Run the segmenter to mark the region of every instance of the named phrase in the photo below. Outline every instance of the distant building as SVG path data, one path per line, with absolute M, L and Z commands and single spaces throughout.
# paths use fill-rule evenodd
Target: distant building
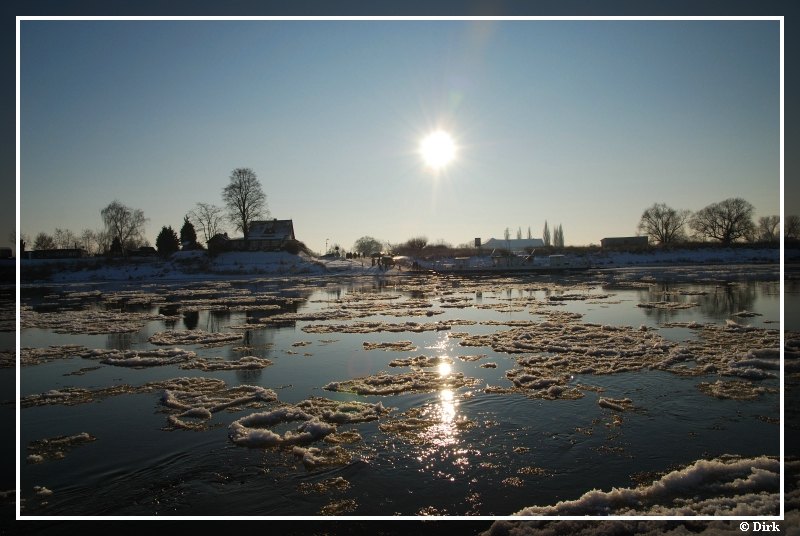
M 648 246 L 648 236 L 635 236 L 633 237 L 614 237 L 601 239 L 601 248 L 616 247 L 625 247 Z
M 81 258 L 88 258 L 89 255 L 86 249 L 76 248 L 78 249 L 59 249 L 37 250 L 28 252 L 29 258 L 34 259 L 58 259 Z
M 9 259 L 12 258 L 12 251 L 10 247 L 0 247 L 0 258 L 5 258 Z
M 230 238 L 226 234 L 218 234 L 209 239 L 207 244 L 209 251 L 281 251 L 289 242 L 296 242 L 292 220 L 280 220 L 275 219 L 263 221 L 251 221 L 249 235 L 247 241 L 243 237 L 235 238 Z
M 145 257 L 156 256 L 157 252 L 155 248 L 151 246 L 142 246 L 134 249 L 128 250 L 128 257 Z
M 508 240 L 491 238 L 481 245 L 481 248 L 489 250 L 496 249 L 509 249 L 513 252 L 522 252 L 529 248 L 545 247 L 542 239 L 512 239 Z

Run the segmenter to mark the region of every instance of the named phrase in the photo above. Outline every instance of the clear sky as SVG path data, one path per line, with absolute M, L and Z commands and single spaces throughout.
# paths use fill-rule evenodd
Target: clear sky
M 563 227 L 566 245 L 599 244 L 601 237 L 634 235 L 642 210 L 656 202 L 694 211 L 730 197 L 743 197 L 755 206 L 757 217 L 780 213 L 780 46 L 778 21 L 21 21 L 20 48 L 20 230 L 32 239 L 39 231 L 101 229 L 100 210 L 116 199 L 148 216 L 147 236 L 152 244 L 162 225 L 180 229 L 184 215 L 199 202 L 222 205 L 221 193 L 233 168 L 251 167 L 260 179 L 272 218 L 293 219 L 297 237 L 315 251 L 323 251 L 327 239 L 348 249 L 364 234 L 397 243 L 418 235 L 455 244 L 501 237 L 506 227 L 540 237 L 544 222 Z M 436 130 L 448 131 L 457 145 L 456 158 L 440 172 L 428 170 L 419 151 L 423 137 Z

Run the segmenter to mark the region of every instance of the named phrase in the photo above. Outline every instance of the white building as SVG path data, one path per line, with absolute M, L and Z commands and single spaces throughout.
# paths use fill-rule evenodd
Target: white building
M 524 252 L 528 248 L 535 248 L 544 247 L 544 243 L 542 239 L 510 239 L 508 240 L 491 238 L 481 245 L 481 248 L 486 250 L 499 249 L 509 249 L 513 252 Z

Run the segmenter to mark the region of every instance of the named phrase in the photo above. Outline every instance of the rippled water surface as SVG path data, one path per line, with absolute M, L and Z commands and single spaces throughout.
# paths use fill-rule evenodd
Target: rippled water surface
M 689 361 L 610 373 L 543 374 L 545 360 L 557 359 L 559 351 L 509 353 L 489 346 L 464 346 L 469 337 L 526 328 L 512 325 L 521 321 L 567 325 L 632 327 L 634 338 L 645 334 L 683 347 L 698 339 L 701 324 L 752 326 L 764 331 L 780 329 L 780 289 L 776 274 L 765 273 L 756 279 L 663 282 L 658 276 L 594 274 L 583 278 L 520 277 L 495 280 L 414 278 L 170 282 L 151 285 L 98 284 L 24 287 L 22 306 L 32 325 L 19 333 L 23 350 L 70 344 L 81 347 L 21 368 L 21 397 L 70 388 L 96 394 L 83 403 L 22 404 L 20 434 L 22 515 L 242 515 L 297 516 L 328 514 L 367 516 L 438 514 L 507 516 L 525 507 L 575 500 L 590 490 L 637 486 L 637 474 L 658 472 L 722 454 L 749 456 L 780 454 L 780 380 L 768 372 L 762 379 L 689 373 L 704 362 Z M 335 443 L 319 438 L 290 445 L 242 446 L 229 437 L 232 423 L 249 415 L 300 404 L 314 397 L 383 406 L 379 419 L 335 423 L 337 435 L 354 430 L 361 438 Z M 227 389 L 245 384 L 273 390 L 278 400 L 246 400 L 204 418 L 180 417 L 189 430 L 169 423 L 183 411 L 165 404 L 164 386 L 143 390 L 146 384 L 186 377 L 223 380 Z M 390 375 L 429 373 L 438 376 L 436 387 L 379 396 L 334 390 L 335 385 L 384 372 Z M 177 348 L 197 354 L 191 360 L 169 365 L 133 368 L 106 363 L 85 353 L 92 350 L 145 351 Z M 120 312 L 109 328 L 123 323 L 123 313 L 148 313 L 155 318 L 126 333 L 93 333 L 83 316 L 64 329 L 49 323 L 76 311 Z M 358 322 L 441 324 L 439 330 L 318 333 L 308 326 L 349 324 Z M 551 399 L 540 395 L 550 384 L 513 391 L 513 379 L 526 374 L 519 358 L 543 357 L 537 375 L 556 378 L 564 393 Z M 158 333 L 187 330 L 240 335 L 242 339 L 210 347 L 185 341 L 164 346 L 152 343 Z M 763 389 L 750 399 L 719 398 L 700 391 L 699 383 L 738 380 Z M 37 441 L 83 433 L 94 439 L 74 442 L 57 457 L 29 458 Z M 244 355 L 270 360 L 269 367 L 247 370 L 180 369 L 180 365 L 197 361 L 238 363 Z M 797 282 L 786 282 L 787 330 L 797 330 L 797 316 Z M 419 356 L 449 358 L 432 367 L 390 366 L 390 361 Z M 349 311 L 358 317 L 303 320 L 285 315 L 334 311 Z M 294 434 L 301 421 L 254 425 L 255 430 Z M 411 341 L 405 350 L 368 349 L 368 343 L 393 343 Z M 303 463 L 303 451 L 329 456 L 324 463 Z M 631 402 L 621 411 L 599 404 L 600 398 Z M 0 382 L 13 383 L 13 370 L 4 370 Z M 797 432 L 786 427 L 787 443 Z M 467 378 L 465 386 L 446 378 Z M 730 316 L 746 310 L 754 316 Z

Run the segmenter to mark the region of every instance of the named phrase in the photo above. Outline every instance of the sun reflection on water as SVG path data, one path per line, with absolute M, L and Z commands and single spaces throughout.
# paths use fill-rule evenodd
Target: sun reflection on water
M 452 390 L 448 389 L 440 391 L 438 402 L 429 406 L 429 413 L 428 418 L 431 423 L 431 425 L 425 429 L 421 436 L 424 442 L 434 447 L 449 447 L 458 444 L 459 439 L 458 437 L 461 424 L 457 416 L 457 408 L 458 402 Z

